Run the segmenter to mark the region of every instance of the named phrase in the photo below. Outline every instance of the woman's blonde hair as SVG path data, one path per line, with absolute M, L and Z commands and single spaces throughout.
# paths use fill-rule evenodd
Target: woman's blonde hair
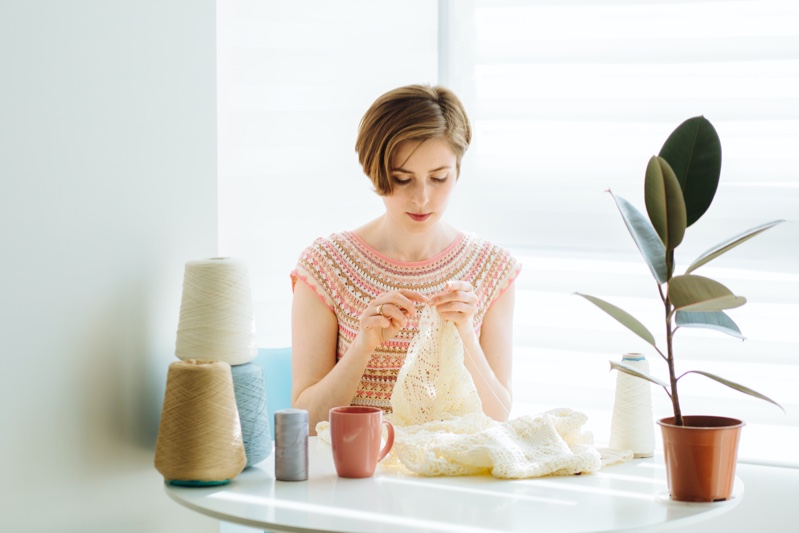
M 381 195 L 389 195 L 394 191 L 391 176 L 393 158 L 399 145 L 407 140 L 422 141 L 434 138 L 440 138 L 446 141 L 456 156 L 456 178 L 459 174 L 461 160 L 471 141 L 471 125 L 462 103 L 453 92 L 440 86 L 418 85 L 408 85 L 385 93 L 376 100 L 361 119 L 355 148 L 365 174 L 372 180 L 376 192 Z

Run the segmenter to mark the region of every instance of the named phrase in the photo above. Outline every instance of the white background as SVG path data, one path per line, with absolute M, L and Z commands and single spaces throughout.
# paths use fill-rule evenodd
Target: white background
M 724 154 L 721 184 L 711 210 L 690 229 L 677 254 L 678 272 L 706 249 L 753 226 L 778 217 L 788 220 L 696 272 L 719 280 L 750 300 L 746 306 L 729 312 L 748 339 L 744 342 L 706 330 L 680 331 L 676 340 L 679 370 L 702 369 L 745 384 L 782 402 L 788 413 L 694 375 L 680 382 L 684 412 L 736 416 L 747 420 L 740 457 L 750 461 L 797 464 L 793 448 L 799 438 L 799 342 L 794 332 L 799 319 L 799 151 L 799 13 L 793 2 L 594 2 L 498 1 L 336 2 L 305 1 L 275 6 L 251 1 L 219 6 L 220 253 L 246 257 L 253 272 L 259 342 L 264 347 L 290 344 L 290 273 L 301 250 L 319 236 L 355 227 L 380 214 L 382 205 L 359 168 L 353 148 L 358 120 L 373 100 L 384 91 L 408 83 L 442 83 L 454 89 L 465 102 L 476 130 L 447 218 L 457 226 L 509 247 L 525 266 L 518 281 L 514 358 L 514 415 L 563 405 L 586 411 L 598 441 L 608 440 L 615 379 L 607 364 L 627 352 L 646 352 L 653 373 L 665 379 L 665 365 L 647 345 L 573 292 L 580 291 L 609 300 L 644 321 L 663 345 L 658 292 L 606 189 L 610 188 L 643 209 L 643 177 L 647 162 L 681 121 L 703 113 L 718 129 Z M 653 388 L 656 418 L 670 415 L 668 399 L 663 390 Z M 336 16 L 353 24 L 347 32 L 328 22 Z

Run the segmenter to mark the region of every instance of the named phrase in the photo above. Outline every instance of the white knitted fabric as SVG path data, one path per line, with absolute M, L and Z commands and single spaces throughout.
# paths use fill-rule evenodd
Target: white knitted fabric
M 390 457 L 382 463 L 391 468 L 398 460 L 410 472 L 426 476 L 452 476 L 490 473 L 497 478 L 523 478 L 596 472 L 603 466 L 632 459 L 632 452 L 594 448 L 592 434 L 581 429 L 588 418 L 582 413 L 565 408 L 552 410 L 537 416 L 524 416 L 500 423 L 485 415 L 472 378 L 464 365 L 462 341 L 453 323 L 443 321 L 436 309 L 425 307 L 420 318 L 419 334 L 412 342 L 391 397 L 393 414 L 386 416 L 395 425 L 395 441 Z M 316 429 L 321 440 L 329 443 L 329 422 L 320 422 Z
M 440 315 L 434 308 L 426 306 L 421 313 L 417 335 L 411 341 L 403 366 L 399 371 L 391 399 L 393 414 L 390 421 L 398 426 L 411 426 L 437 420 L 445 420 L 475 412 L 482 413 L 482 403 L 470 374 L 464 364 L 464 351 L 462 341 L 454 323 L 442 320 Z

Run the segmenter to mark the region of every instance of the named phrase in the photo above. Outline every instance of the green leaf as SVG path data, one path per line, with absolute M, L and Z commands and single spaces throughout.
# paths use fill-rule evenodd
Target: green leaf
M 668 296 L 675 310 L 692 311 L 717 311 L 739 307 L 746 303 L 746 298 L 735 295 L 722 284 L 711 279 L 695 275 L 674 276 L 669 282 L 668 291 Z
M 673 250 L 682 242 L 686 227 L 686 209 L 680 184 L 671 168 L 665 159 L 653 155 L 648 164 L 645 177 L 645 202 L 649 219 L 660 237 L 667 250 Z
M 628 230 L 635 242 L 656 281 L 660 284 L 668 282 L 669 274 L 666 264 L 666 249 L 657 233 L 649 221 L 631 204 L 621 196 L 614 195 L 612 191 L 608 191 L 614 199 Z
M 785 221 L 778 219 L 752 228 L 715 246 L 709 250 L 705 252 L 692 263 L 685 272 L 687 274 L 726 252 L 768 229 Z
M 648 374 L 643 373 L 636 369 L 623 363 L 614 361 L 610 361 L 611 368 L 625 373 L 651 382 L 664 388 L 668 393 L 669 389 L 668 384 Z
M 630 314 L 614 305 L 595 297 L 580 293 L 574 293 L 586 299 L 604 311 L 641 338 L 657 349 L 654 337 L 648 329 L 643 324 Z
M 678 126 L 667 139 L 660 151 L 659 155 L 667 161 L 674 171 L 682 189 L 686 206 L 687 226 L 691 226 L 695 222 L 706 212 L 712 202 L 718 186 L 721 168 L 721 147 L 720 140 L 712 124 L 701 115 L 689 119 Z
M 745 338 L 735 322 L 726 314 L 722 311 L 676 311 L 676 327 L 701 328 L 715 330 L 741 339 Z
M 785 412 L 785 409 L 780 404 L 766 396 L 745 386 L 706 372 L 693 370 L 694 371 L 689 371 L 684 374 L 680 378 L 687 374 L 692 373 L 699 374 L 716 381 L 731 388 L 743 393 L 769 402 L 777 406 Z

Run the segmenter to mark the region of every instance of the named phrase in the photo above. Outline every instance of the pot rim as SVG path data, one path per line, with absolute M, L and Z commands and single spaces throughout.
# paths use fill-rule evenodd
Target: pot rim
M 674 424 L 675 416 L 661 418 L 656 423 L 662 427 L 680 429 L 703 430 L 711 430 L 741 428 L 746 425 L 746 422 L 736 418 L 712 415 L 683 415 L 683 419 L 686 424 L 681 426 Z M 706 422 L 696 425 L 689 424 L 692 421 L 696 423 L 702 421 Z M 708 425 L 706 421 L 714 421 L 713 425 Z

